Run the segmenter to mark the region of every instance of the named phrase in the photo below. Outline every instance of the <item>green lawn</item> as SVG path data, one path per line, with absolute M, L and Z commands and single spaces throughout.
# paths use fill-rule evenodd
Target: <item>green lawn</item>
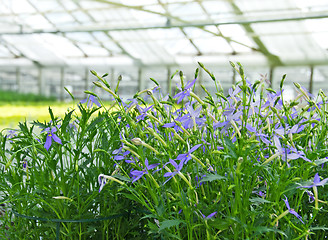
M 36 120 L 43 121 L 49 121 L 50 119 L 48 108 L 51 107 L 55 116 L 63 116 L 67 109 L 71 109 L 76 106 L 71 103 L 49 102 L 27 103 L 19 102 L 17 103 L 4 104 L 0 106 L 0 130 L 7 128 L 17 128 L 18 123 L 26 120 L 27 122 Z

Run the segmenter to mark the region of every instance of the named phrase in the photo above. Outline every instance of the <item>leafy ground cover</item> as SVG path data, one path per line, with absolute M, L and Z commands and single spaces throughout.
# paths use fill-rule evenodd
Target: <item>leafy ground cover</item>
M 35 120 L 43 121 L 47 120 L 48 122 L 49 120 L 48 106 L 51 105 L 55 113 L 59 116 L 63 116 L 67 110 L 67 108 L 73 105 L 69 103 L 57 102 L 55 97 L 48 97 L 40 95 L 29 93 L 21 93 L 10 91 L 0 90 L 0 129 L 7 128 L 7 127 L 14 128 L 18 125 L 19 122 L 27 121 L 27 122 Z
M 224 95 L 223 89 L 210 71 L 200 64 L 201 70 L 207 72 L 214 81 L 217 92 L 213 96 L 202 86 L 205 97 L 198 96 L 193 92 L 200 69 L 196 70 L 194 79 L 184 79 L 183 73 L 179 72 L 181 80 L 177 93 L 170 96 L 162 96 L 159 84 L 153 79 L 154 87 L 137 93 L 130 99 L 124 102 L 118 95 L 118 86 L 110 86 L 104 77 L 92 72 L 98 80 L 93 83 L 112 96 L 114 102 L 111 106 L 105 105 L 95 93 L 86 91 L 90 97 L 62 117 L 58 117 L 49 109 L 51 121 L 45 123 L 34 121 L 31 126 L 20 122 L 18 131 L 3 131 L 0 137 L 2 149 L 1 158 L 0 190 L 3 194 L 0 201 L 8 208 L 3 214 L 1 236 L 19 239 L 54 239 L 58 227 L 53 221 L 37 221 L 20 217 L 15 212 L 36 218 L 82 220 L 95 220 L 114 215 L 113 219 L 85 223 L 64 222 L 60 224 L 61 239 L 327 239 L 328 182 L 327 166 L 328 157 L 327 140 L 327 97 L 321 90 L 317 96 L 313 96 L 303 87 L 295 83 L 298 96 L 293 101 L 285 102 L 283 96 L 284 75 L 277 91 L 268 88 L 264 79 L 253 81 L 247 78 L 241 65 L 231 63 L 240 76 L 240 81 Z
M 68 108 L 72 108 L 72 103 L 48 102 L 44 102 L 34 103 L 32 102 L 28 103 L 18 102 L 8 104 L 4 104 L 0 105 L 0 130 L 6 128 L 16 128 L 19 122 L 24 122 L 25 120 L 28 122 L 36 120 L 43 122 L 44 121 L 49 121 L 50 119 L 48 108 L 50 104 L 54 113 L 58 116 L 63 117 Z

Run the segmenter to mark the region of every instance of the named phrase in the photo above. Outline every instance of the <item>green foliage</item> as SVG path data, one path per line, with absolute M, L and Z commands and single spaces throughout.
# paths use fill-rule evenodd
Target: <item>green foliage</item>
M 178 72 L 182 83 L 175 96 L 162 96 L 158 81 L 151 79 L 155 86 L 137 93 L 132 100 L 125 101 L 118 96 L 117 86 L 111 87 L 104 77 L 92 71 L 97 80 L 94 84 L 113 97 L 115 102 L 107 108 L 95 93 L 91 92 L 87 105 L 79 104 L 77 109 L 68 111 L 63 118 L 57 117 L 49 107 L 49 122 L 20 123 L 17 131 L 3 131 L 0 135 L 0 193 L 0 203 L 4 203 L 4 214 L 1 221 L 1 238 L 20 239 L 55 239 L 57 225 L 51 219 L 71 219 L 60 224 L 61 239 L 290 239 L 327 239 L 328 188 L 327 161 L 328 157 L 326 97 L 322 94 L 317 97 L 313 96 L 296 83 L 299 94 L 293 102 L 285 102 L 281 92 L 268 89 L 264 81 L 260 80 L 250 83 L 241 64 L 231 64 L 240 75 L 240 81 L 229 90 L 229 94 L 225 96 L 219 82 L 209 70 L 199 63 L 201 69 L 208 73 L 215 83 L 217 92 L 213 96 L 203 87 L 205 98 L 194 93 L 195 81 L 184 82 L 183 72 Z M 19 216 L 14 212 L 35 218 L 43 218 L 51 221 L 37 221 Z M 88 221 L 112 216 L 109 220 Z M 99 104 L 101 108 L 91 106 L 90 101 Z M 82 219 L 86 221 L 82 223 L 73 222 Z M 285 75 L 280 86 L 282 91 Z

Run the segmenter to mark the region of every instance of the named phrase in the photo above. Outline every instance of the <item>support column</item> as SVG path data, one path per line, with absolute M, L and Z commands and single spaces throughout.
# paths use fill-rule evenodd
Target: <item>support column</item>
M 140 91 L 145 90 L 146 87 L 145 82 L 143 71 L 144 70 L 140 67 L 138 70 L 138 90 Z
M 84 85 L 85 83 L 84 87 L 84 90 L 90 90 L 88 89 L 89 87 L 89 71 L 86 67 L 85 72 L 85 80 Z
M 273 88 L 273 83 L 274 71 L 274 67 L 271 66 L 270 68 L 269 77 L 269 87 L 272 88 Z
M 233 73 L 232 80 L 232 84 L 235 85 L 236 83 L 236 71 L 233 67 L 232 69 Z
M 203 72 L 202 69 L 200 69 L 198 75 L 198 80 L 197 78 L 196 83 L 199 83 L 196 86 L 196 90 L 198 95 L 201 97 L 203 97 L 204 93 L 202 90 L 201 85 L 201 83 L 202 85 L 204 80 L 203 76 Z
M 16 69 L 16 80 L 17 92 L 21 92 L 21 72 L 19 67 L 17 68 Z
M 45 95 L 43 90 L 44 86 L 43 87 L 44 83 L 43 85 L 42 71 L 42 68 L 40 67 L 38 67 L 38 91 L 39 95 Z
M 313 82 L 314 68 L 313 66 L 310 66 L 310 72 L 309 87 L 309 91 L 312 95 L 313 91 Z
M 109 81 L 108 81 L 112 89 L 115 89 L 117 84 L 118 75 L 116 76 L 115 77 L 115 72 L 114 68 L 111 68 L 110 71 L 109 75 L 110 79 Z
M 64 86 L 65 82 L 64 79 L 65 75 L 65 71 L 63 70 L 65 70 L 62 66 L 60 69 L 60 100 L 63 101 L 64 99 Z
M 171 70 L 169 66 L 167 69 L 167 92 L 171 97 L 172 89 L 172 83 L 171 74 Z

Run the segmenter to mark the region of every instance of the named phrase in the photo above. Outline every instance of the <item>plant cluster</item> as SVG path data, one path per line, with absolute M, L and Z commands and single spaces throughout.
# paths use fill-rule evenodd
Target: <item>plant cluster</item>
M 194 93 L 199 70 L 195 71 L 195 78 L 186 82 L 183 73 L 179 72 L 181 81 L 176 94 L 163 96 L 159 84 L 153 79 L 154 87 L 139 92 L 131 99 L 124 101 L 118 94 L 118 84 L 115 89 L 109 85 L 105 78 L 92 71 L 98 80 L 94 84 L 113 96 L 113 104 L 109 107 L 104 105 L 98 95 L 88 91 L 89 97 L 78 105 L 80 113 L 69 111 L 63 119 L 56 118 L 49 109 L 52 121 L 46 123 L 34 122 L 30 128 L 23 122 L 18 130 L 1 134 L 1 165 L 0 184 L 3 202 L 16 212 L 27 215 L 63 219 L 82 219 L 104 217 L 117 214 L 117 218 L 92 224 L 62 223 L 61 234 L 67 239 L 129 239 L 327 239 L 328 222 L 327 164 L 328 159 L 327 138 L 327 98 L 321 90 L 316 98 L 303 87 L 294 83 L 299 95 L 291 102 L 284 101 L 283 86 L 286 76 L 283 77 L 278 91 L 267 88 L 264 78 L 253 83 L 248 81 L 240 64 L 231 63 L 240 76 L 240 81 L 225 94 L 219 82 L 201 63 L 200 67 L 215 81 L 216 93 L 213 97 L 203 85 L 204 98 Z M 1 224 L 7 234 L 23 237 L 36 236 L 53 237 L 56 230 L 54 224 L 34 221 L 12 216 L 9 210 Z M 42 131 L 35 131 L 38 126 Z

